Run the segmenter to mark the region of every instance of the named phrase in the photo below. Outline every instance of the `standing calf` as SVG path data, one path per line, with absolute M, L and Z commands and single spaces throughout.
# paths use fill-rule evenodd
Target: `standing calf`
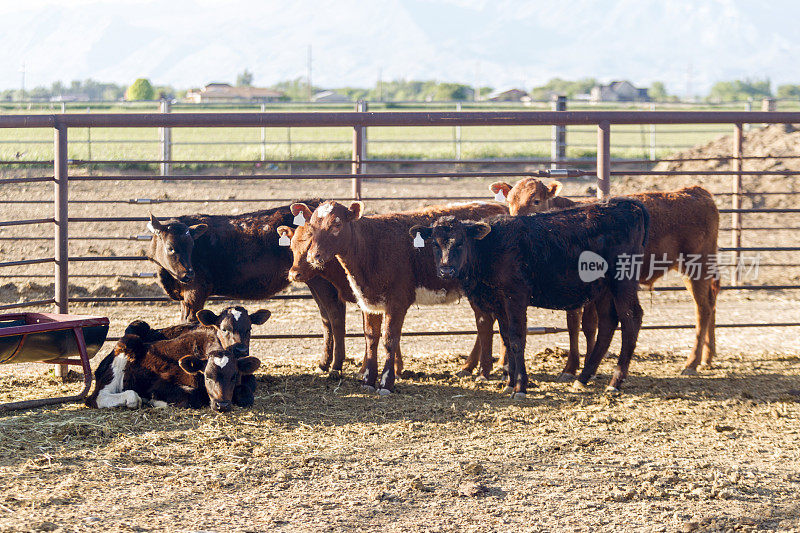
M 592 301 L 597 308 L 599 329 L 597 340 L 575 385 L 582 388 L 592 376 L 609 346 L 618 323 L 622 329 L 622 348 L 608 390 L 617 391 L 625 378 L 641 325 L 642 313 L 637 294 L 638 280 L 629 276 L 616 276 L 612 269 L 623 259 L 642 252 L 647 235 L 649 217 L 643 205 L 635 200 L 619 198 L 606 202 L 530 216 L 496 217 L 483 222 L 467 222 L 448 217 L 441 218 L 431 226 L 416 226 L 411 228 L 409 235 L 421 234 L 433 250 L 441 279 L 458 281 L 472 303 L 484 312 L 497 318 L 501 335 L 506 346 L 509 369 L 508 391 L 516 398 L 525 398 L 527 383 L 524 355 L 527 330 L 526 311 L 528 306 L 556 309 L 577 309 Z M 595 262 L 604 262 L 608 269 L 597 277 L 581 277 L 578 261 L 584 261 L 585 253 Z
M 715 308 L 720 286 L 716 261 L 719 221 L 719 214 L 711 193 L 697 185 L 674 191 L 662 192 L 647 192 L 627 196 L 643 202 L 650 215 L 649 237 L 645 247 L 639 280 L 642 285 L 650 287 L 669 270 L 676 270 L 684 276 L 684 282 L 695 303 L 696 325 L 694 346 L 684 366 L 683 373 L 694 374 L 699 364 L 710 366 L 715 355 Z M 534 177 L 521 180 L 513 187 L 503 181 L 490 185 L 492 192 L 504 191 L 512 215 L 522 215 L 585 204 L 559 196 L 563 184 L 556 181 L 547 186 Z M 581 309 L 568 312 L 567 321 L 570 338 L 570 351 L 567 365 L 564 370 L 565 376 L 574 375 L 578 367 L 578 328 L 581 321 Z M 587 343 L 587 354 L 591 351 L 597 328 L 597 314 L 590 305 L 583 310 L 583 328 Z M 686 261 L 693 257 L 696 261 Z

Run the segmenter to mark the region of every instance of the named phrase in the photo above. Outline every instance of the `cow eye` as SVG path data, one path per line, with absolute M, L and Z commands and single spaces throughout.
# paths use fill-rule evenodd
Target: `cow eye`
M 175 250 L 171 247 L 169 246 L 167 247 L 166 248 L 166 252 L 169 254 L 174 254 Z
M 537 205 L 541 202 L 539 200 L 535 200 L 534 203 L 536 205 Z

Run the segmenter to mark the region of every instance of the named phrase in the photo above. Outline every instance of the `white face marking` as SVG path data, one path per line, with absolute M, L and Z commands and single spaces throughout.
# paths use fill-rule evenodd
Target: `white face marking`
M 216 365 L 220 368 L 224 368 L 228 363 L 230 359 L 226 356 L 222 356 L 224 357 L 214 357 L 213 360 Z
M 323 218 L 329 215 L 332 211 L 333 207 L 334 207 L 332 203 L 326 203 L 321 205 L 316 209 L 315 213 L 318 218 Z
M 240 318 L 242 314 L 242 312 L 238 310 L 234 309 L 231 309 L 230 311 L 233 316 L 235 321 L 238 321 Z
M 422 287 L 417 287 L 415 290 L 415 303 L 419 305 L 433 305 L 448 304 L 454 302 L 463 297 L 463 292 L 456 290 L 448 291 L 444 289 L 438 290 L 432 290 Z

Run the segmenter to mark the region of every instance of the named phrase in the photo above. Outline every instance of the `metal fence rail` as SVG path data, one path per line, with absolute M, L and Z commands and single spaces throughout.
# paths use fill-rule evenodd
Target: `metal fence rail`
M 361 196 L 361 182 L 366 179 L 395 180 L 409 179 L 538 177 L 543 178 L 595 178 L 598 198 L 610 195 L 611 176 L 730 176 L 732 191 L 719 194 L 731 199 L 730 206 L 719 210 L 731 217 L 731 223 L 723 229 L 732 232 L 730 246 L 721 246 L 719 251 L 732 252 L 736 258 L 740 252 L 798 252 L 800 246 L 741 246 L 741 231 L 798 230 L 793 224 L 774 227 L 744 226 L 741 221 L 742 214 L 771 213 L 798 214 L 799 208 L 743 208 L 740 201 L 747 196 L 771 194 L 800 194 L 796 191 L 745 192 L 741 190 L 741 176 L 792 176 L 800 173 L 792 171 L 752 171 L 743 169 L 743 161 L 758 158 L 742 154 L 742 133 L 745 123 L 800 123 L 800 112 L 682 111 L 556 111 L 370 112 L 365 109 L 357 112 L 300 113 L 165 113 L 13 115 L 0 116 L 0 128 L 51 128 L 54 132 L 54 161 L 16 161 L 0 162 L 17 165 L 52 165 L 53 176 L 1 178 L 0 186 L 30 183 L 53 183 L 53 201 L 4 197 L 0 203 L 23 205 L 54 204 L 54 217 L 0 221 L 0 228 L 30 225 L 53 226 L 54 257 L 18 258 L 0 263 L 0 267 L 17 267 L 53 263 L 55 280 L 54 298 L 3 305 L 0 309 L 55 304 L 59 313 L 67 313 L 70 303 L 165 302 L 167 297 L 69 297 L 69 263 L 116 262 L 142 262 L 145 257 L 132 255 L 106 256 L 68 255 L 68 241 L 73 240 L 146 240 L 148 235 L 70 235 L 69 225 L 102 222 L 141 223 L 148 219 L 141 216 L 69 216 L 69 206 L 73 204 L 167 204 L 269 202 L 289 202 L 288 198 L 169 199 L 147 198 L 68 200 L 69 182 L 102 183 L 109 181 L 152 182 L 164 178 L 153 174 L 112 175 L 108 174 L 69 176 L 70 167 L 103 163 L 142 163 L 166 165 L 180 163 L 207 165 L 253 165 L 264 163 L 289 166 L 289 171 L 241 175 L 189 173 L 169 176 L 170 181 L 280 180 L 351 180 L 352 199 L 387 200 L 473 200 L 475 196 Z M 187 127 L 290 127 L 294 128 L 343 127 L 353 129 L 352 158 L 345 160 L 306 159 L 238 160 L 173 160 L 167 157 L 143 160 L 80 160 L 68 158 L 68 129 L 88 127 L 155 127 L 164 129 Z M 514 125 L 594 125 L 597 138 L 597 159 L 567 159 L 559 152 L 549 159 L 476 160 L 442 159 L 419 161 L 396 159 L 368 159 L 366 133 L 368 127 L 411 126 L 419 127 L 508 126 Z M 731 163 L 731 169 L 708 171 L 655 171 L 648 169 L 611 170 L 617 164 L 653 164 L 649 159 L 611 160 L 611 126 L 619 124 L 729 124 L 733 131 L 732 156 L 707 158 Z M 433 172 L 367 172 L 366 167 L 371 163 L 454 165 L 456 169 Z M 591 168 L 496 171 L 467 171 L 468 165 L 545 165 L 562 163 Z M 294 173 L 291 164 L 350 165 L 350 172 Z M 800 285 L 744 285 L 734 276 L 730 285 L 723 286 L 723 290 L 775 290 L 798 289 Z M 795 322 L 794 323 L 721 324 L 716 327 L 795 326 Z M 26 235 L 22 237 L 3 235 L 2 240 L 20 239 L 39 240 L 51 237 Z M 780 268 L 793 266 L 797 263 L 775 261 L 764 265 Z M 306 299 L 308 294 L 277 295 L 281 299 Z M 675 329 L 689 326 L 651 325 L 644 329 Z M 415 332 L 420 335 L 463 334 L 467 332 Z M 695 161 L 703 158 L 665 158 L 661 161 Z M 684 290 L 678 287 L 656 287 L 656 291 Z M 153 273 L 133 273 L 132 277 L 149 278 Z M 544 333 L 564 331 L 560 328 L 540 328 Z M 264 338 L 288 338 L 283 335 Z

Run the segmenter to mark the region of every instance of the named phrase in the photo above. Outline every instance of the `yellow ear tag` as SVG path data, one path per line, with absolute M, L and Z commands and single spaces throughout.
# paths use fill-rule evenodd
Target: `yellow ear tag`
M 305 219 L 302 211 L 301 211 L 297 213 L 297 214 L 294 218 L 293 223 L 297 226 L 304 226 L 306 221 Z
M 422 248 L 425 246 L 424 239 L 421 237 L 420 232 L 417 232 L 415 237 L 413 241 L 413 244 L 415 248 Z
M 500 202 L 504 202 L 506 201 L 506 197 L 502 189 L 501 189 L 494 195 L 494 200 Z

